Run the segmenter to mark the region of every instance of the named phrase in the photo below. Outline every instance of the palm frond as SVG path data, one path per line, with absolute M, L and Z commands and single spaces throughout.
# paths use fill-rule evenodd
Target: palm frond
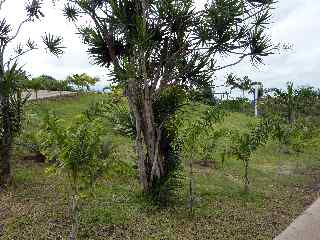
M 48 35 L 46 32 L 45 36 L 42 37 L 43 41 L 47 48 L 53 55 L 58 56 L 64 53 L 63 49 L 66 47 L 61 46 L 62 44 L 63 38 L 60 36 L 55 36 L 49 33 Z

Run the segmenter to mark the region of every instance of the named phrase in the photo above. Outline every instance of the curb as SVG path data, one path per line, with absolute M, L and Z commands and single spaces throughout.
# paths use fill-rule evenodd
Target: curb
M 306 211 L 297 218 L 296 218 L 294 222 L 289 225 L 287 229 L 283 231 L 280 235 L 275 238 L 274 240 L 320 240 L 320 198 L 314 202 Z

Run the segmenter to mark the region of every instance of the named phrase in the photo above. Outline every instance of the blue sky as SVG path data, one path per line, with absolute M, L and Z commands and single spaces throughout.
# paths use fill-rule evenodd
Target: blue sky
M 320 0 L 279 0 L 274 11 L 273 20 L 270 30 L 273 42 L 279 42 L 292 44 L 293 48 L 291 51 L 281 53 L 265 58 L 265 65 L 262 65 L 257 68 L 252 67 L 250 63 L 246 61 L 235 67 L 217 73 L 217 84 L 221 83 L 227 73 L 233 72 L 241 76 L 247 75 L 255 81 L 262 81 L 266 87 L 284 87 L 287 81 L 293 81 L 296 86 L 305 85 L 309 85 L 320 87 L 319 81 L 320 71 L 320 46 L 319 42 L 320 32 Z M 66 22 L 61 13 L 61 8 L 63 4 L 63 0 L 55 7 L 50 4 L 51 0 L 46 0 L 48 1 L 43 10 L 47 17 L 40 22 L 29 24 L 24 27 L 21 36 L 17 41 L 24 41 L 31 36 L 40 42 L 40 36 L 45 32 L 50 32 L 64 36 L 64 44 L 67 48 L 65 54 L 60 58 L 56 58 L 48 55 L 43 52 L 34 52 L 23 57 L 20 62 L 24 65 L 25 69 L 33 76 L 43 74 L 47 74 L 59 79 L 64 79 L 67 75 L 85 72 L 91 75 L 100 77 L 102 80 L 99 84 L 100 87 L 106 85 L 108 77 L 108 70 L 91 65 L 87 55 L 85 51 L 86 47 L 80 42 L 79 37 L 75 34 L 76 30 L 72 24 Z M 1 15 L 6 15 L 10 23 L 15 24 L 20 21 L 23 17 L 24 0 L 7 0 L 1 12 Z M 198 0 L 199 5 L 204 3 L 204 1 Z

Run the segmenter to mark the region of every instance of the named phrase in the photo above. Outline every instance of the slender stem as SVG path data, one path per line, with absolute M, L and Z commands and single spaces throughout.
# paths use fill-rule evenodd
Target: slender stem
M 244 60 L 245 58 L 246 57 L 252 54 L 245 54 L 242 56 L 236 61 L 230 64 L 223 66 L 215 68 L 212 70 L 215 71 L 222 70 L 222 69 L 230 67 L 238 64 Z
M 79 226 L 79 216 L 78 197 L 78 189 L 77 174 L 73 174 L 72 180 L 73 182 L 71 188 L 72 188 L 71 192 L 71 206 L 72 224 L 72 228 L 69 236 L 69 240 L 76 240 Z
M 26 18 L 28 19 L 23 20 L 19 25 L 17 29 L 15 34 L 10 38 L 9 39 L 7 42 L 8 43 L 15 39 L 18 35 L 23 25 L 29 21 L 30 21 L 30 18 Z
M 5 65 L 9 66 L 9 65 L 12 61 L 17 59 L 23 55 L 33 50 L 39 49 L 37 48 L 30 48 L 20 53 L 13 57 L 11 57 L 8 61 L 4 63 L 4 66 L 7 66 Z
M 194 184 L 193 167 L 193 162 L 192 157 L 193 159 L 193 154 L 192 154 L 189 160 L 189 206 L 191 216 L 193 213 L 194 197 Z
M 250 188 L 249 172 L 249 159 L 245 159 L 247 160 L 244 160 L 245 166 L 245 174 L 244 178 L 245 184 L 245 193 L 248 193 Z

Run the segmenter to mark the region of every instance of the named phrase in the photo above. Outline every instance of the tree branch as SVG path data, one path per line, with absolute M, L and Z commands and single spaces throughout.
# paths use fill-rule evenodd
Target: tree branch
M 2 8 L 3 3 L 4 4 L 6 0 L 0 0 L 0 11 Z
M 24 51 L 23 51 L 17 55 L 13 57 L 9 58 L 9 59 L 8 61 L 4 63 L 4 67 L 6 65 L 10 65 L 10 63 L 14 60 L 15 60 L 25 54 L 33 50 L 37 50 L 39 48 L 30 48 L 28 49 Z
M 225 68 L 233 66 L 238 64 L 244 60 L 245 58 L 246 57 L 252 55 L 250 54 L 245 54 L 242 56 L 236 61 L 230 64 L 216 68 L 213 68 L 212 71 L 216 71 L 221 70 Z
M 15 34 L 10 38 L 5 42 L 8 43 L 15 39 L 18 35 L 23 25 L 29 21 L 30 21 L 30 18 L 28 18 L 24 20 L 20 23 L 18 28 Z

